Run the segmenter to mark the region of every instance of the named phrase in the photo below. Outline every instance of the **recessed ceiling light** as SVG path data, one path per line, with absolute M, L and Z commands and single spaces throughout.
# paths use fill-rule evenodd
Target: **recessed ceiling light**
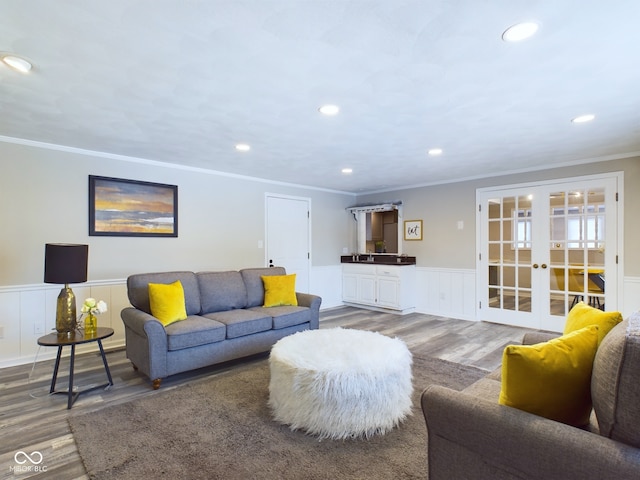
M 539 27 L 538 23 L 532 22 L 524 22 L 517 24 L 513 25 L 508 28 L 503 32 L 502 37 L 503 40 L 509 42 L 517 42 L 529 38 L 535 34 Z
M 250 145 L 240 143 L 242 144 L 238 144 L 235 146 L 236 150 L 245 152 L 250 150 L 251 149 Z
M 442 154 L 443 150 L 439 148 L 432 148 L 434 149 L 430 149 L 428 152 L 429 155 L 434 156 Z
M 595 115 L 593 114 L 584 114 L 586 115 L 581 115 L 576 117 L 571 120 L 574 123 L 583 123 L 591 121 L 595 119 Z
M 28 73 L 32 68 L 32 64 L 25 59 L 14 55 L 4 55 L 2 58 L 2 62 L 13 69 L 19 72 L 24 73 Z
M 330 116 L 338 114 L 340 109 L 337 105 L 327 104 L 329 105 L 324 105 L 319 108 L 320 113 Z
M 351 174 L 353 172 L 352 168 L 344 168 L 341 170 L 343 174 Z

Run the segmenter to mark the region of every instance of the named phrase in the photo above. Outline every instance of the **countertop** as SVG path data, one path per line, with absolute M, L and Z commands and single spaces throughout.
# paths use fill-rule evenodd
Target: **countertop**
M 416 264 L 416 257 L 405 256 L 401 255 L 381 254 L 355 254 L 353 255 L 345 255 L 341 256 L 341 263 L 375 265 L 404 266 Z

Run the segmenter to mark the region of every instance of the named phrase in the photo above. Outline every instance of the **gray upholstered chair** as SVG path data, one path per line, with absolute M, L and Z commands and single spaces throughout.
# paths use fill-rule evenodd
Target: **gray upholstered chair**
M 640 479 L 640 312 L 614 327 L 603 340 L 596 354 L 592 373 L 591 392 L 595 414 L 589 427 L 580 429 L 499 404 L 500 378 L 496 371 L 460 393 L 440 386 L 430 386 L 422 393 L 422 407 L 428 434 L 428 479 L 433 480 L 475 479 L 480 480 L 524 479 L 601 480 Z M 525 336 L 524 343 L 530 344 L 546 340 L 538 334 L 534 338 Z

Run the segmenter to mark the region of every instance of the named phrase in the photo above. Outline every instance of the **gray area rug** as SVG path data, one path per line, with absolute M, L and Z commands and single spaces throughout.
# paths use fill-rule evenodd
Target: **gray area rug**
M 108 407 L 96 412 L 70 417 L 69 422 L 82 459 L 90 477 L 96 479 L 171 478 L 243 480 L 252 479 L 374 479 L 426 479 L 426 429 L 420 406 L 420 395 L 429 384 L 437 384 L 460 390 L 485 375 L 486 371 L 433 358 L 414 357 L 414 386 L 412 414 L 402 425 L 389 433 L 368 440 L 322 441 L 274 422 L 267 407 L 269 376 L 268 361 L 264 359 L 238 365 L 231 370 L 190 384 L 127 403 Z

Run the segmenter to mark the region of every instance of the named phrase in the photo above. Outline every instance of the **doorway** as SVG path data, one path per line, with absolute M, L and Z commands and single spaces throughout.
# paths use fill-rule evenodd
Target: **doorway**
M 310 198 L 295 197 L 271 194 L 266 194 L 265 209 L 266 242 L 265 261 L 268 266 L 281 266 L 285 268 L 288 274 L 296 273 L 296 292 L 309 293 L 310 254 L 311 250 L 310 208 L 311 202 Z
M 618 304 L 618 280 L 621 274 L 617 261 L 618 241 L 621 237 L 620 204 L 617 199 L 622 183 L 622 174 L 585 177 L 541 184 L 477 190 L 478 214 L 478 254 L 477 285 L 479 297 L 477 319 L 518 326 L 562 332 L 567 312 L 577 303 L 583 301 L 597 308 L 615 310 Z

